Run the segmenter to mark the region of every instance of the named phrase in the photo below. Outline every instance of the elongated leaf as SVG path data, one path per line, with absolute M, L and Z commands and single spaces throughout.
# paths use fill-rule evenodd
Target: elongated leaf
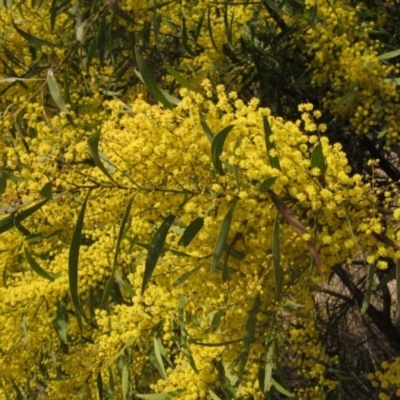
M 288 397 L 295 397 L 295 395 L 287 390 L 283 387 L 273 378 L 271 378 L 271 382 L 274 388 L 280 393 Z
M 373 263 L 369 265 L 368 275 L 366 291 L 363 301 L 361 309 L 361 314 L 364 314 L 367 310 L 370 303 L 370 299 L 372 292 L 372 288 L 374 280 L 375 270 L 376 272 L 376 267 L 374 263 Z
M 236 257 L 238 255 L 235 250 L 234 247 L 237 242 L 241 240 L 243 240 L 243 234 L 240 232 L 236 232 L 230 244 L 224 246 L 226 253 L 223 264 L 222 271 L 222 281 L 225 282 L 227 281 L 229 273 L 228 260 L 232 252 L 232 255 L 236 253 Z
M 8 78 L 0 79 L 0 82 L 15 83 L 13 82 L 22 81 L 41 81 L 44 79 L 28 78 L 10 77 Z
M 68 327 L 68 313 L 66 305 L 64 302 L 60 302 L 57 309 L 57 313 L 56 318 L 53 322 L 53 326 L 54 326 L 60 338 L 64 344 L 68 344 L 68 337 L 67 333 Z
M 99 400 L 102 400 L 104 397 L 104 391 L 102 378 L 101 373 L 101 371 L 98 371 L 96 382 L 98 396 Z
M 213 400 L 223 400 L 217 395 L 216 394 L 216 393 L 210 389 L 208 391 L 210 395 L 210 398 Z
M 7 217 L 0 219 L 0 234 L 5 232 L 15 226 L 15 222 L 16 218 L 19 222 L 21 222 L 30 216 L 37 211 L 50 200 L 46 199 L 45 199 L 40 202 L 37 203 L 33 206 L 29 208 L 24 210 L 21 212 L 15 217 L 12 215 L 8 215 Z
M 267 192 L 272 186 L 275 182 L 277 178 L 275 177 L 271 177 L 266 179 L 260 184 L 259 189 L 262 192 Z
M 181 294 L 179 298 L 178 313 L 178 321 L 180 328 L 182 347 L 183 351 L 187 358 L 190 365 L 194 371 L 198 374 L 198 370 L 195 364 L 195 362 L 190 349 L 188 337 L 187 332 L 185 326 L 185 313 L 184 309 L 185 305 L 185 296 Z
M 163 93 L 153 77 L 150 72 L 142 57 L 137 48 L 135 48 L 135 55 L 139 71 L 146 85 L 154 97 L 163 104 L 166 108 L 171 109 L 173 108 L 172 104 L 168 100 Z
M 125 364 L 123 365 L 122 374 L 122 390 L 123 400 L 127 399 L 128 392 L 129 388 L 129 370 L 127 364 Z
M 196 27 L 193 32 L 193 35 L 195 43 L 197 43 L 199 36 L 201 32 L 201 30 L 203 23 L 206 12 L 206 9 L 205 9 L 202 14 Z
M 271 384 L 272 375 L 273 363 L 274 346 L 270 345 L 268 348 L 266 357 L 266 361 L 264 369 L 263 390 L 264 393 L 266 393 Z
M 274 155 L 271 155 L 271 152 L 276 152 L 276 148 L 275 144 L 271 139 L 272 131 L 270 126 L 269 121 L 267 116 L 264 116 L 263 119 L 264 132 L 265 136 L 266 148 L 269 162 L 271 167 L 276 169 L 281 170 L 281 169 L 278 157 Z
M 84 200 L 77 221 L 73 234 L 72 240 L 69 252 L 68 267 L 69 286 L 71 297 L 72 302 L 74 306 L 78 325 L 81 330 L 82 324 L 81 316 L 84 315 L 79 296 L 78 285 L 79 254 L 80 249 L 82 232 L 86 208 L 90 192 Z
M 175 218 L 175 215 L 168 215 L 165 219 L 157 231 L 150 244 L 146 261 L 144 274 L 143 278 L 142 289 L 142 294 L 143 294 L 148 284 L 153 273 L 157 263 L 160 255 L 163 249 L 164 243 L 167 236 L 169 230 Z
M 10 173 L 2 169 L 0 169 L 0 174 L 4 174 L 7 178 L 8 179 L 15 182 L 28 182 L 32 180 L 32 178 L 23 177 L 19 176 L 13 175 Z
M 399 309 L 400 307 L 400 260 L 397 260 L 396 269 L 396 287 L 397 301 L 397 305 Z
M 207 15 L 208 31 L 211 42 L 214 48 L 219 52 L 220 50 L 218 49 L 214 39 L 212 27 L 211 20 L 211 8 L 212 7 L 208 6 Z
M 210 143 L 212 143 L 214 138 L 214 135 L 207 123 L 203 114 L 200 111 L 200 121 L 204 131 L 205 131 L 207 137 Z
M 51 200 L 52 198 L 52 186 L 51 182 L 47 182 L 40 191 L 39 194 L 44 198 L 48 200 Z
M 233 216 L 234 210 L 239 199 L 235 199 L 232 204 L 228 212 L 225 216 L 221 224 L 216 243 L 214 250 L 211 267 L 211 272 L 215 272 L 218 266 L 219 261 L 224 250 L 229 233 L 230 228 Z
M 7 174 L 0 169 L 0 194 L 1 196 L 4 192 L 5 193 L 7 185 Z
M 282 199 L 271 190 L 267 190 L 273 202 L 281 214 L 285 219 L 292 227 L 301 238 L 307 231 L 306 229 L 296 217 L 293 213 L 286 205 Z M 313 242 L 311 241 L 307 241 L 306 244 L 315 263 L 317 265 L 322 276 L 321 264 L 318 252 Z
M 400 85 L 400 77 L 394 77 L 392 78 L 388 78 L 384 79 L 385 84 L 386 83 L 390 83 L 396 85 Z
M 165 66 L 169 74 L 183 87 L 191 91 L 193 91 L 197 93 L 199 92 L 189 81 L 171 66 L 169 64 L 165 64 Z
M 53 0 L 51 1 L 50 18 L 50 24 L 51 30 L 53 33 L 55 24 L 57 13 L 57 0 Z
M 194 220 L 188 225 L 178 243 L 179 246 L 188 246 L 197 234 L 200 231 L 204 224 L 204 219 L 201 217 L 199 217 Z
M 354 96 L 358 90 L 359 88 L 358 84 L 355 84 L 349 89 L 347 93 L 343 96 L 338 104 L 339 108 L 340 107 L 348 103 Z
M 27 248 L 24 249 L 25 256 L 30 266 L 34 272 L 40 276 L 45 279 L 47 279 L 53 282 L 56 278 L 60 276 L 60 274 L 55 274 L 45 271 L 34 259 L 29 252 Z
M 276 300 L 279 301 L 281 297 L 282 288 L 283 282 L 283 271 L 280 264 L 280 240 L 279 233 L 280 229 L 279 218 L 279 214 L 275 219 L 273 234 L 272 244 L 273 260 L 273 265 L 274 277 L 276 296 Z
M 174 281 L 173 286 L 177 286 L 183 283 L 187 280 L 198 271 L 201 267 L 202 266 L 199 266 L 187 272 L 182 275 L 177 279 Z
M 385 276 L 378 284 L 375 289 L 375 291 L 380 291 L 385 286 L 387 286 L 388 282 L 389 282 L 394 279 L 397 279 L 397 272 L 396 274 L 397 268 L 389 271 Z
M 169 392 L 153 394 L 135 394 L 135 396 L 141 399 L 150 400 L 169 400 L 183 392 L 185 391 L 181 389 L 182 390 L 178 390 Z
M 23 344 L 26 345 L 29 341 L 29 336 L 27 322 L 27 318 L 25 312 L 22 317 L 21 326 L 23 333 L 24 338 L 23 340 Z
M 158 339 L 154 337 L 153 340 L 153 344 L 155 356 L 157 360 L 160 370 L 161 375 L 164 380 L 168 380 L 168 379 L 164 366 L 162 358 L 161 351 L 162 345 Z
M 243 343 L 243 349 L 244 351 L 241 358 L 240 375 L 242 375 L 244 371 L 250 352 L 250 347 L 254 340 L 255 331 L 257 319 L 257 316 L 261 302 L 259 294 L 258 294 L 255 300 L 254 305 L 249 315 L 244 334 Z
M 108 299 L 111 292 L 112 286 L 114 281 L 114 277 L 118 263 L 120 245 L 124 235 L 125 229 L 128 219 L 136 194 L 134 194 L 128 202 L 125 209 L 124 214 L 122 218 L 116 244 L 114 256 L 112 272 L 107 282 L 106 287 L 104 291 L 103 296 L 101 303 L 101 306 L 108 304 Z
M 116 270 L 114 276 L 115 274 L 115 280 L 117 281 L 121 288 L 123 288 L 129 295 L 132 299 L 135 295 L 135 293 L 132 287 L 121 275 L 118 270 Z
M 119 186 L 118 184 L 110 174 L 106 167 L 104 165 L 100 157 L 99 151 L 98 149 L 100 138 L 100 131 L 97 131 L 95 134 L 90 137 L 87 141 L 89 149 L 89 152 L 93 160 L 96 165 L 104 174 L 110 180 L 115 184 Z
M 396 249 L 400 250 L 400 246 L 391 239 L 386 235 L 382 233 L 378 234 L 374 232 L 371 234 L 378 240 L 383 243 Z
M 45 46 L 54 48 L 55 47 L 63 47 L 47 41 L 36 37 L 22 30 L 15 24 L 13 20 L 11 22 L 15 29 L 24 39 L 28 41 L 31 46 Z
M 385 53 L 377 57 L 381 60 L 386 60 L 394 58 L 400 56 L 400 49 L 398 50 L 397 50 Z
M 47 75 L 47 82 L 49 89 L 51 95 L 54 101 L 61 110 L 67 114 L 69 114 L 69 111 L 66 106 L 64 100 L 62 96 L 56 79 L 53 73 L 52 69 L 49 69 Z
M 188 42 L 188 37 L 186 24 L 186 20 L 187 19 L 183 18 L 181 20 L 181 28 L 182 42 L 183 46 L 187 53 L 191 55 L 192 56 L 196 56 L 196 52 L 191 49 Z
M 227 137 L 229 133 L 233 128 L 234 126 L 231 125 L 221 130 L 213 139 L 211 146 L 211 156 L 213 165 L 215 169 L 220 175 L 224 175 L 224 172 L 222 166 L 222 162 L 220 158 L 220 157 L 222 153 L 224 144 Z
M 134 23 L 134 21 L 132 17 L 126 12 L 121 8 L 117 0 L 108 0 L 108 3 L 113 12 L 121 18 L 130 23 Z
M 322 144 L 318 143 L 313 150 L 311 158 L 311 168 L 317 168 L 322 172 L 320 173 L 325 174 L 327 170 L 327 166 L 325 158 L 323 153 Z

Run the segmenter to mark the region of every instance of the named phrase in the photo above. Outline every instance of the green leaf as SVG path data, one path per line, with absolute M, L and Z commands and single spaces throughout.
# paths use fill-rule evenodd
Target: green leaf
M 161 353 L 162 345 L 160 341 L 156 338 L 154 336 L 153 340 L 153 344 L 155 356 L 159 366 L 161 375 L 164 380 L 168 380 L 168 379 L 164 366 Z
M 365 314 L 367 310 L 370 303 L 370 300 L 372 292 L 372 288 L 374 280 L 375 270 L 376 272 L 376 267 L 374 263 L 373 263 L 369 265 L 366 292 L 363 301 L 361 309 L 361 314 Z
M 96 382 L 98 396 L 99 400 L 103 400 L 104 396 L 103 382 L 102 380 L 101 371 L 98 371 Z
M 166 108 L 171 109 L 173 108 L 172 104 L 168 100 L 160 88 L 151 74 L 149 70 L 137 48 L 135 48 L 135 55 L 139 71 L 143 80 L 151 93 L 155 98 L 163 104 Z
M 338 107 L 340 107 L 348 103 L 354 96 L 358 90 L 359 89 L 359 85 L 358 84 L 354 84 L 348 91 L 341 99 L 338 104 Z
M 189 90 L 198 93 L 200 92 L 183 76 L 178 72 L 171 66 L 169 64 L 165 64 L 165 66 L 169 74 L 183 87 Z
M 185 296 L 181 294 L 179 298 L 178 315 L 178 320 L 180 328 L 181 336 L 180 334 L 182 345 L 183 351 L 187 358 L 190 365 L 194 371 L 198 374 L 198 370 L 196 366 L 190 349 L 188 337 L 187 332 L 185 326 L 185 313 L 184 309 L 185 303 Z
M 108 4 L 114 13 L 126 21 L 133 24 L 134 22 L 133 18 L 126 12 L 121 8 L 117 0 L 108 0 Z
M 57 0 L 53 0 L 51 1 L 50 18 L 50 23 L 51 31 L 53 32 L 54 30 L 55 22 L 57 14 Z
M 187 280 L 198 271 L 201 267 L 202 266 L 199 266 L 187 272 L 182 275 L 177 279 L 174 281 L 173 286 L 177 286 L 183 283 Z
M 397 279 L 396 272 L 397 269 L 396 268 L 389 271 L 378 284 L 375 289 L 375 291 L 379 291 L 383 289 L 384 286 L 387 286 L 388 282 L 389 282 L 394 279 Z
M 271 382 L 275 389 L 280 393 L 288 397 L 295 397 L 295 395 L 284 388 L 273 378 L 271 378 Z
M 64 47 L 36 37 L 22 30 L 15 24 L 13 20 L 11 20 L 12 24 L 17 32 L 26 40 L 28 41 L 30 45 L 35 46 L 45 46 L 54 48 L 55 47 Z
M 128 202 L 125 209 L 121 222 L 117 239 L 114 256 L 112 271 L 107 282 L 106 287 L 104 291 L 103 296 L 101 303 L 101 307 L 102 307 L 108 304 L 108 300 L 113 284 L 117 266 L 118 262 L 120 246 L 125 231 L 125 227 L 127 223 L 128 219 L 136 194 L 135 193 Z M 129 294 L 129 288 L 128 291 Z
M 211 146 L 211 156 L 213 165 L 215 169 L 220 175 L 224 175 L 224 172 L 222 166 L 222 162 L 220 158 L 220 157 L 222 153 L 224 144 L 228 134 L 234 127 L 235 126 L 231 125 L 223 129 L 213 138 Z
M 197 234 L 200 231 L 204 224 L 204 220 L 202 217 L 198 217 L 189 224 L 185 230 L 178 243 L 179 246 L 188 246 Z
M 273 343 L 268 346 L 266 357 L 266 361 L 264 369 L 263 390 L 264 393 L 266 393 L 271 383 L 272 375 L 273 363 L 274 347 Z
M 200 121 L 204 131 L 205 131 L 207 137 L 211 144 L 213 142 L 214 136 L 214 135 L 207 123 L 203 114 L 200 111 Z
M 216 243 L 214 250 L 211 267 L 211 272 L 213 272 L 217 269 L 220 258 L 224 250 L 229 233 L 235 207 L 239 199 L 235 199 L 232 204 L 229 210 L 225 216 L 221 224 Z
M 187 33 L 186 20 L 185 18 L 181 18 L 182 22 L 181 25 L 182 25 L 181 29 L 182 39 L 183 48 L 187 51 L 186 52 L 192 56 L 196 56 L 196 52 L 192 50 L 188 43 L 188 37 Z
M 65 303 L 64 302 L 60 302 L 57 308 L 57 311 L 56 318 L 53 322 L 53 324 L 60 338 L 64 344 L 68 344 L 68 337 L 67 333 L 68 325 L 68 311 Z
M 208 26 L 209 36 L 212 44 L 215 49 L 218 53 L 220 51 L 217 47 L 214 39 L 211 22 L 211 8 L 212 7 L 208 6 L 207 17 Z
M 277 178 L 278 177 L 271 177 L 266 179 L 260 184 L 259 189 L 262 192 L 267 192 L 272 186 L 275 182 Z
M 89 152 L 93 160 L 96 165 L 103 173 L 110 180 L 115 184 L 119 186 L 118 184 L 110 174 L 106 167 L 104 165 L 100 157 L 99 151 L 98 149 L 100 138 L 100 131 L 97 131 L 95 134 L 90 137 L 87 141 L 89 149 Z
M 15 182 L 28 182 L 32 180 L 32 178 L 27 178 L 19 176 L 13 175 L 11 173 L 7 172 L 4 170 L 0 169 L 0 173 L 4 174 L 7 178 L 8 179 Z
M 81 304 L 78 292 L 78 277 L 79 259 L 79 255 L 84 218 L 88 200 L 90 193 L 88 193 L 82 205 L 73 234 L 72 240 L 69 252 L 68 265 L 69 289 L 70 289 L 71 299 L 75 309 L 75 313 L 80 331 L 82 331 L 82 322 L 81 318 L 84 313 Z
M 210 398 L 213 400 L 222 400 L 219 396 L 215 394 L 215 392 L 210 389 L 208 391 L 210 395 Z
M 398 309 L 400 306 L 400 260 L 397 260 L 396 269 L 396 287 L 397 301 Z
M 6 190 L 7 184 L 7 174 L 3 171 L 0 168 L 0 195 L 4 194 Z
M 400 56 L 400 49 L 398 50 L 397 50 L 385 53 L 377 57 L 381 60 L 386 60 L 394 58 Z
M 25 312 L 22 316 L 21 326 L 23 333 L 24 338 L 23 340 L 23 344 L 25 345 L 29 342 L 29 338 L 27 322 L 27 318 Z
M 127 399 L 127 397 L 129 389 L 129 370 L 127 364 L 125 364 L 123 365 L 122 374 L 122 395 L 123 400 Z
M 256 324 L 257 320 L 257 314 L 258 314 L 261 302 L 259 294 L 258 294 L 255 300 L 254 306 L 253 307 L 249 314 L 249 316 L 244 333 L 243 344 L 244 354 L 243 352 L 241 361 L 240 370 L 240 375 L 242 375 L 244 371 L 250 352 L 250 347 L 254 340 Z
M 89 72 L 90 67 L 96 50 L 97 48 L 97 38 L 93 38 L 89 47 L 86 59 L 86 71 Z
M 148 284 L 153 273 L 157 263 L 160 255 L 163 249 L 164 243 L 170 228 L 175 218 L 175 215 L 168 215 L 163 222 L 157 231 L 150 244 L 146 261 L 144 274 L 143 278 L 142 289 L 142 294 L 144 293 Z
M 47 82 L 51 96 L 56 104 L 60 109 L 61 110 L 67 114 L 69 114 L 69 110 L 67 109 L 63 98 L 60 91 L 58 84 L 54 75 L 52 69 L 49 69 L 47 75 Z
M 313 150 L 311 158 L 311 168 L 317 168 L 322 172 L 320 173 L 325 174 L 327 170 L 327 166 L 325 158 L 323 153 L 322 144 L 319 142 L 315 147 Z
M 185 390 L 178 390 L 169 392 L 164 393 L 150 394 L 135 394 L 135 396 L 141 399 L 150 400 L 168 400 L 178 395 L 184 391 Z
M 24 210 L 21 212 L 15 217 L 12 215 L 8 215 L 7 217 L 0 219 L 0 234 L 5 232 L 15 226 L 15 222 L 17 219 L 20 223 L 21 222 L 30 216 L 35 212 L 38 210 L 50 200 L 46 199 L 45 199 L 40 202 L 29 208 Z
M 303 237 L 307 232 L 306 227 L 301 223 L 290 209 L 280 197 L 271 190 L 269 190 L 268 193 L 275 206 L 276 206 L 279 212 L 300 237 Z M 321 263 L 317 249 L 312 241 L 307 241 L 306 244 L 315 263 L 319 268 L 321 275 Z
M 274 227 L 273 232 L 272 249 L 273 257 L 273 265 L 274 279 L 276 295 L 276 300 L 279 301 L 281 296 L 283 280 L 283 271 L 280 264 L 280 242 L 279 233 L 280 229 L 279 218 L 279 213 L 275 219 Z
M 105 53 L 106 41 L 106 36 L 107 20 L 107 16 L 108 15 L 104 14 L 99 25 L 99 27 L 95 41 L 97 47 L 100 64 L 102 67 L 104 64 Z
M 29 252 L 27 248 L 24 249 L 25 256 L 32 270 L 40 276 L 45 279 L 47 279 L 53 282 L 55 279 L 61 276 L 61 273 L 56 274 L 49 272 L 45 271 L 34 259 Z
M 384 79 L 385 84 L 386 83 L 390 83 L 396 85 L 400 85 L 400 77 L 394 77 L 392 78 L 388 78 Z
M 51 182 L 47 182 L 40 191 L 39 194 L 44 198 L 48 200 L 51 200 L 52 198 L 52 186 Z
M 281 170 L 279 160 L 277 156 L 271 156 L 271 151 L 276 151 L 275 143 L 271 140 L 272 132 L 269 122 L 268 117 L 264 115 L 263 120 L 264 130 L 266 146 L 267 153 L 269 161 L 271 167 L 276 169 Z
M 196 27 L 193 32 L 193 35 L 195 43 L 197 43 L 199 36 L 201 32 L 201 30 L 203 23 L 206 12 L 206 9 L 205 9 L 202 14 Z
M 121 275 L 118 270 L 116 270 L 114 276 L 115 274 L 115 280 L 117 281 L 121 288 L 123 288 L 129 295 L 132 299 L 135 295 L 135 292 L 132 287 Z

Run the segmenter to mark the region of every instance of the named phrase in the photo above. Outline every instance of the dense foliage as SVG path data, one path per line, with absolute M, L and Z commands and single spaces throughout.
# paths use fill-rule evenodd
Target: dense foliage
M 400 331 L 397 325 L 397 300 L 400 296 L 400 224 L 399 162 L 400 8 L 396 1 L 304 0 L 220 1 L 109 1 L 0 0 L 0 269 L 3 277 L 0 283 L 0 399 L 281 399 L 332 399 L 389 398 L 400 395 Z

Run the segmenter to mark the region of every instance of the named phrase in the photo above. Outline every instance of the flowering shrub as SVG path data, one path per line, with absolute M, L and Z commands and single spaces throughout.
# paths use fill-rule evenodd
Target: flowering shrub
M 381 311 L 377 292 L 386 290 L 398 255 L 398 189 L 371 158 L 366 169 L 352 171 L 342 145 L 332 138 L 327 118 L 312 102 L 290 97 L 294 87 L 304 97 L 319 92 L 318 85 L 331 85 L 332 90 L 318 94 L 317 104 L 348 121 L 352 132 L 368 134 L 382 125 L 387 146 L 396 144 L 396 84 L 386 82 L 396 70 L 396 65 L 384 65 L 374 49 L 367 50 L 360 66 L 355 59 L 369 42 L 368 28 L 352 33 L 355 38 L 348 42 L 337 21 L 347 21 L 349 28 L 358 24 L 357 13 L 343 4 L 331 11 L 329 3 L 304 4 L 285 8 L 258 5 L 215 7 L 210 3 L 170 3 L 102 2 L 63 3 L 43 1 L 29 5 L 6 2 L 0 10 L 2 46 L 0 142 L 0 241 L 2 282 L 0 288 L 0 393 L 7 398 L 97 398 L 258 399 L 280 395 L 302 399 L 335 398 L 344 391 L 343 353 L 331 349 L 328 322 L 339 316 L 321 308 L 316 293 L 325 293 L 348 301 L 393 345 L 398 341 L 386 300 Z M 274 79 L 260 79 L 265 70 L 282 73 L 281 100 L 268 101 L 259 91 L 271 88 Z M 311 74 L 308 89 L 288 84 L 301 71 L 290 58 L 296 53 Z M 356 102 L 369 103 L 371 96 L 382 103 L 380 111 L 362 116 Z M 332 274 L 338 276 L 349 293 L 339 295 L 328 287 Z M 343 267 L 356 265 L 364 274 L 362 289 Z M 288 57 L 291 73 L 283 77 L 283 65 L 271 56 Z M 270 37 L 276 40 L 270 50 L 265 43 Z M 362 74 L 374 70 L 373 78 Z

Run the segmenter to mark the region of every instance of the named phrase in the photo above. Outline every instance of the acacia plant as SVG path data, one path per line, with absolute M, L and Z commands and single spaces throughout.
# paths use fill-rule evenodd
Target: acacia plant
M 0 399 L 243 399 L 332 399 L 389 398 L 400 391 L 399 373 L 400 335 L 395 323 L 400 288 L 399 177 L 399 7 L 394 1 L 306 0 L 228 2 L 99 0 L 90 1 L 0 0 L 0 267 L 2 278 L 0 285 Z

